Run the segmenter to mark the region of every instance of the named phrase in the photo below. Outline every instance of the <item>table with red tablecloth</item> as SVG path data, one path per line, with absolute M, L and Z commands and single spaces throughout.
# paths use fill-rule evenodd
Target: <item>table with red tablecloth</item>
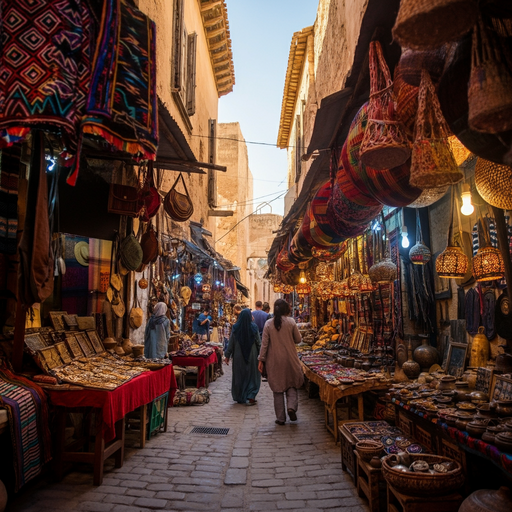
M 98 415 L 98 426 L 102 423 L 95 441 L 95 453 L 69 453 L 64 451 L 64 436 L 57 435 L 56 455 L 58 470 L 62 472 L 62 462 L 66 460 L 88 462 L 94 464 L 94 485 L 100 485 L 103 477 L 103 460 L 116 453 L 116 466 L 121 467 L 123 462 L 124 454 L 124 417 L 130 412 L 151 402 L 156 398 L 168 392 L 171 404 L 177 387 L 172 364 L 167 366 L 155 371 L 145 372 L 122 385 L 112 391 L 89 389 L 61 390 L 46 389 L 51 404 L 56 408 L 60 430 L 65 429 L 65 413 L 78 409 L 89 408 L 101 411 Z
M 198 368 L 197 383 L 198 388 L 206 386 L 206 371 L 210 365 L 217 363 L 217 354 L 218 353 L 214 352 L 207 357 L 195 356 L 172 356 L 172 361 L 174 365 L 181 366 L 190 366 Z

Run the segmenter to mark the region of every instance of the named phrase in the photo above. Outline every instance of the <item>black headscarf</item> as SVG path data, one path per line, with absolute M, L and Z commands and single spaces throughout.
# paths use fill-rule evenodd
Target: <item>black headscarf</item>
M 256 339 L 258 332 L 258 327 L 252 320 L 252 312 L 248 309 L 244 309 L 240 313 L 236 322 L 233 327 L 233 333 L 235 340 L 239 344 L 245 361 L 248 363 L 252 347 Z

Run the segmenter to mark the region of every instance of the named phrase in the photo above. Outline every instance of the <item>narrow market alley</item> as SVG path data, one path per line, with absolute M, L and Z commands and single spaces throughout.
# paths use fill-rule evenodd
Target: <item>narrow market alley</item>
M 262 383 L 257 406 L 250 407 L 232 402 L 230 392 L 232 366 L 225 366 L 225 375 L 210 385 L 211 399 L 208 405 L 170 408 L 168 431 L 152 438 L 143 449 L 128 447 L 123 468 L 115 469 L 110 461 L 106 464 L 103 485 L 93 487 L 90 467 L 86 466 L 70 473 L 59 483 L 43 481 L 11 505 L 10 512 L 86 511 L 97 512 L 131 512 L 153 510 L 191 511 L 233 511 L 286 510 L 315 512 L 341 510 L 348 512 L 365 512 L 367 508 L 360 499 L 349 475 L 342 472 L 340 465 L 340 450 L 323 424 L 323 403 L 316 399 L 308 399 L 305 391 L 301 389 L 297 424 L 288 423 L 284 426 L 276 425 L 271 391 L 266 383 Z M 228 435 L 206 435 L 189 433 L 193 426 L 229 428 Z

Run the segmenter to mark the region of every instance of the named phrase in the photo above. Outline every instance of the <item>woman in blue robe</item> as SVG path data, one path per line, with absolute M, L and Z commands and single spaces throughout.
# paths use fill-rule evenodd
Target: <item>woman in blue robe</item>
M 168 351 L 168 344 L 170 336 L 170 322 L 166 315 L 167 311 L 167 305 L 162 302 L 158 302 L 154 308 L 153 314 L 150 318 L 146 326 L 144 348 L 144 357 L 151 359 L 160 359 L 165 357 Z
M 237 321 L 233 326 L 228 345 L 224 353 L 226 365 L 232 357 L 233 361 L 233 365 L 231 393 L 234 401 L 250 405 L 255 405 L 256 401 L 255 397 L 259 391 L 261 382 L 261 375 L 258 370 L 258 358 L 261 345 L 261 341 L 257 325 L 252 320 L 252 315 L 250 309 L 243 309 L 240 314 Z

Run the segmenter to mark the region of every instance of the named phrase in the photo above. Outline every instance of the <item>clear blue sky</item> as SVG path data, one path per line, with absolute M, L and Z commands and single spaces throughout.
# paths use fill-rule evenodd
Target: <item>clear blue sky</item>
M 279 125 L 282 97 L 292 33 L 314 24 L 319 0 L 227 0 L 228 14 L 232 44 L 236 82 L 233 92 L 221 98 L 219 105 L 219 122 L 239 122 L 245 140 L 276 144 Z M 249 163 L 254 179 L 254 190 L 255 206 L 278 195 L 273 195 L 267 198 L 256 199 L 281 190 L 286 191 L 286 150 L 273 147 L 248 144 Z M 284 204 L 281 198 L 272 203 L 273 213 L 283 214 Z

